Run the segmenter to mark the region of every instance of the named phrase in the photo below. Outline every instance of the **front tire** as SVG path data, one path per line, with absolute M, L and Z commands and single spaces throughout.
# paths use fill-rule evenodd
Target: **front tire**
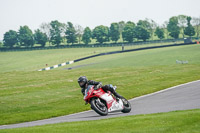
M 131 110 L 131 105 L 129 101 L 124 98 L 122 100 L 124 107 L 124 108 L 121 112 L 125 113 L 129 113 Z
M 100 104 L 98 100 L 100 99 L 93 99 L 90 104 L 91 104 L 91 108 L 97 113 L 103 116 L 106 116 L 108 114 L 108 110 L 105 104 L 101 103 Z

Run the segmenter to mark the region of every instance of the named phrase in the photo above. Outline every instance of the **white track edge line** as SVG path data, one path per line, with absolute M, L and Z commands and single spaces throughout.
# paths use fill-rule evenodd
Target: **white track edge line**
M 134 98 L 129 100 L 130 101 L 136 100 L 146 97 L 150 96 L 164 92 L 170 90 L 174 89 L 178 87 L 179 87 L 190 84 L 197 82 L 200 82 L 200 80 L 195 80 L 197 81 L 193 81 L 186 83 L 185 83 L 171 87 L 166 89 L 155 92 L 141 96 L 137 97 Z

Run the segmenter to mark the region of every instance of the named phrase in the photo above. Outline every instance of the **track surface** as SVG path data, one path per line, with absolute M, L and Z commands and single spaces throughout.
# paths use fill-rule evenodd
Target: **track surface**
M 57 123 L 66 122 L 79 121 L 96 120 L 109 118 L 114 117 L 125 116 L 129 115 L 146 114 L 164 112 L 174 111 L 178 110 L 182 110 L 195 109 L 200 108 L 200 80 L 196 81 L 195 81 L 170 88 L 154 93 L 143 96 L 129 100 L 131 103 L 132 107 L 132 111 L 129 113 L 124 114 L 124 113 L 119 112 L 111 113 L 106 116 L 100 116 L 93 111 L 92 110 L 65 116 L 57 117 L 48 119 L 22 123 L 9 125 L 4 125 L 0 126 L 0 129 L 16 128 L 33 126 Z

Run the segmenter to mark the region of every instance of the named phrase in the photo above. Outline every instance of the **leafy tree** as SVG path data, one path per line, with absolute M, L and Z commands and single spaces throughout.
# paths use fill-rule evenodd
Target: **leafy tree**
M 0 42 L 0 47 L 4 46 L 3 45 L 3 42 L 1 40 Z
M 91 41 L 92 36 L 92 32 L 89 27 L 86 27 L 84 30 L 84 31 L 83 35 L 82 40 L 85 44 L 89 44 Z
M 174 38 L 176 39 L 179 38 L 180 31 L 180 27 L 178 25 L 178 18 L 176 17 L 171 17 L 167 26 L 167 30 L 169 31 L 169 35 Z
M 137 25 L 134 29 L 135 35 L 137 39 L 143 39 L 141 40 L 145 41 L 150 38 L 150 33 L 147 29 L 140 25 Z
M 190 37 L 195 35 L 195 30 L 193 26 L 191 25 L 190 20 L 191 22 L 191 17 L 187 17 L 187 26 L 184 31 L 185 35 L 191 36 Z
M 151 38 L 152 36 L 152 40 L 153 40 L 154 32 L 157 26 L 156 22 L 150 19 L 146 19 L 144 20 L 139 20 L 137 24 L 139 26 L 141 26 L 147 30 L 148 30 L 148 33 L 149 31 Z
M 35 41 L 37 44 L 41 44 L 42 47 L 44 47 L 48 39 L 46 34 L 41 32 L 38 28 L 35 32 L 34 37 Z
M 133 42 L 133 37 L 134 39 L 135 35 L 134 29 L 135 25 L 134 23 L 129 21 L 130 22 L 128 22 L 125 24 L 124 29 L 122 33 L 123 40 L 130 42 L 129 43 Z
M 10 30 L 4 34 L 4 40 L 3 38 L 4 44 L 4 46 L 12 47 L 16 44 L 18 43 L 18 35 L 16 31 Z
M 167 29 L 167 26 L 169 22 L 167 21 L 166 20 L 162 26 L 164 30 L 165 29 L 164 31 L 166 32 L 164 32 L 166 35 L 167 40 L 169 37 L 169 33 Z
M 184 39 L 184 31 L 187 24 L 187 16 L 183 15 L 180 15 L 176 18 L 178 18 L 178 25 L 180 28 L 180 35 L 181 33 Z
M 106 26 L 101 25 L 96 27 L 95 28 L 92 33 L 94 39 L 95 39 L 100 43 L 102 44 L 104 42 L 109 41 L 109 28 Z
M 81 43 L 81 39 L 83 35 L 83 27 L 79 25 L 76 25 L 75 27 L 77 38 L 78 36 L 78 43 L 80 44 Z
M 149 29 L 151 38 L 153 41 L 154 33 L 155 31 L 158 26 L 158 25 L 154 20 L 150 19 L 149 18 L 150 23 L 149 21 L 150 25 L 150 29 Z M 147 20 L 148 20 L 148 19 L 147 18 Z
M 163 39 L 164 37 L 164 30 L 158 27 L 157 26 L 155 33 L 158 37 L 159 39 Z
M 110 36 L 112 41 L 115 41 L 115 43 L 119 40 L 120 36 L 119 27 L 118 23 L 112 23 L 110 27 Z
M 28 28 L 30 27 L 27 26 L 20 26 L 18 38 L 21 45 L 22 46 L 30 47 L 31 45 L 31 48 L 34 44 L 34 40 L 32 30 Z
M 123 21 L 121 21 L 118 23 L 119 27 L 120 39 L 121 37 L 123 41 L 122 35 L 122 31 L 123 32 L 125 26 L 125 22 Z
M 143 39 L 141 40 L 145 41 L 150 38 L 150 37 L 153 33 L 152 34 L 153 28 L 152 29 L 151 24 L 148 19 L 144 20 L 139 20 L 137 24 L 137 25 L 134 30 L 135 30 L 136 38 L 139 39 Z
M 150 30 L 151 29 L 151 25 L 150 22 L 149 22 L 146 20 L 139 20 L 137 24 L 137 26 L 140 26 L 145 28 L 146 29 Z
M 199 38 L 200 30 L 200 17 L 194 17 L 192 20 L 193 26 L 194 24 L 195 31 L 197 34 L 197 38 Z
M 50 23 L 42 23 L 40 26 L 40 28 L 41 32 L 45 33 L 47 36 L 48 42 L 50 42 L 51 36 L 51 32 L 50 31 L 52 27 L 51 27 Z
M 62 41 L 62 37 L 61 34 L 63 33 L 65 29 L 65 25 L 64 24 L 59 22 L 60 21 L 54 20 L 56 21 L 51 21 L 50 24 L 51 28 L 50 29 L 50 36 L 51 36 L 50 40 L 52 43 L 53 44 L 58 46 L 61 42 Z
M 67 28 L 65 33 L 66 35 L 67 43 L 73 43 L 71 44 L 77 43 L 77 36 L 76 31 L 72 23 L 70 22 L 67 23 Z

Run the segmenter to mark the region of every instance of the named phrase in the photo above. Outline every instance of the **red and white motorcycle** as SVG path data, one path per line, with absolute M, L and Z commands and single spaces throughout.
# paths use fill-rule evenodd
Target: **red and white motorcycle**
M 93 85 L 89 85 L 85 91 L 85 94 L 84 99 L 86 103 L 90 103 L 91 104 L 91 108 L 97 113 L 103 116 L 107 115 L 109 112 L 120 111 L 124 113 L 129 113 L 131 110 L 131 105 L 128 100 L 127 100 L 124 98 L 119 99 L 114 97 L 111 92 L 108 91 L 107 93 L 101 88 L 100 88 L 96 90 Z

